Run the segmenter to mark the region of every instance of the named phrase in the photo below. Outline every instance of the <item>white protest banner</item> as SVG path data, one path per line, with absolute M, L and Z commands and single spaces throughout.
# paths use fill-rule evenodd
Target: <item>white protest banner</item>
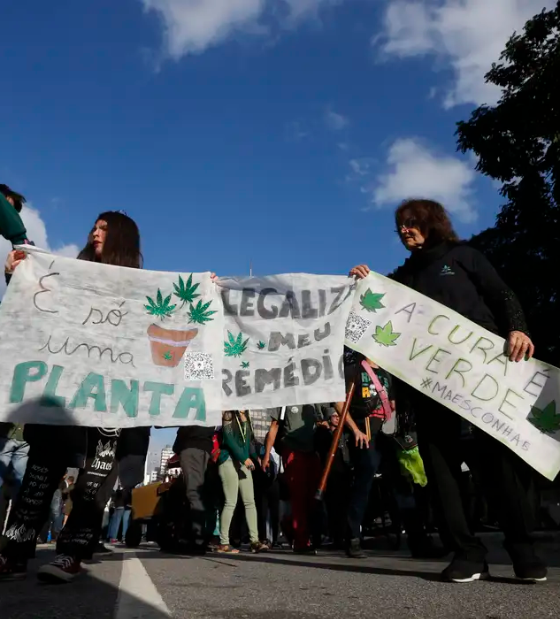
M 345 326 L 352 302 L 355 284 L 352 279 L 341 276 L 324 276 L 304 274 L 289 274 L 264 277 L 220 279 L 219 283 L 224 309 L 224 350 L 223 371 L 224 409 L 261 408 L 340 401 L 346 399 L 342 360 Z
M 221 423 L 221 398 L 223 342 L 223 314 L 221 300 L 209 274 L 181 274 L 124 268 L 53 256 L 36 248 L 24 246 L 28 256 L 17 269 L 0 308 L 0 420 L 38 423 L 112 427 L 202 425 L 213 426 Z
M 378 274 L 372 273 L 359 283 L 346 329 L 346 345 L 367 356 L 389 372 L 464 418 L 500 441 L 548 479 L 553 480 L 560 470 L 560 370 L 536 360 L 512 362 L 504 355 L 505 341 L 450 309 L 406 287 Z

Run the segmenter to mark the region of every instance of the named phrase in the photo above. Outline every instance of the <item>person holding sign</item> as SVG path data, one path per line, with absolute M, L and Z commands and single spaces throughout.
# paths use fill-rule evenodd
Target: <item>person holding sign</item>
M 116 480 L 115 455 L 121 430 L 67 426 L 28 425 L 24 428 L 24 437 L 30 446 L 28 464 L 19 495 L 12 510 L 5 534 L 0 539 L 0 580 L 8 580 L 25 576 L 28 558 L 33 554 L 37 537 L 48 515 L 52 497 L 67 467 L 81 466 L 80 474 L 72 494 L 73 509 L 57 541 L 57 556 L 53 562 L 39 569 L 38 577 L 44 581 L 69 582 L 81 572 L 81 560 L 90 558 L 99 539 L 107 489 L 111 490 Z M 122 212 L 106 212 L 99 215 L 78 259 L 133 268 L 141 268 L 140 235 L 136 223 Z M 23 258 L 12 251 L 6 264 L 7 278 Z M 144 433 L 144 428 L 128 430 Z
M 509 361 L 518 363 L 533 356 L 534 347 L 529 335 L 523 311 L 516 297 L 481 253 L 460 241 L 443 206 L 433 200 L 413 199 L 400 204 L 395 214 L 397 233 L 411 256 L 389 277 L 448 307 L 488 330 L 507 340 Z M 454 559 L 441 575 L 444 580 L 459 583 L 474 581 L 488 577 L 487 551 L 482 542 L 471 533 L 462 501 L 460 486 L 461 465 L 464 460 L 461 453 L 461 417 L 418 391 L 411 389 L 410 404 L 416 416 L 419 446 L 442 527 L 442 537 L 454 553 Z M 531 533 L 534 527 L 535 513 L 533 501 L 534 485 L 532 470 L 517 455 L 491 436 L 477 428 L 472 429 L 483 470 L 482 474 L 488 494 L 496 503 L 506 540 L 505 545 L 512 559 L 516 578 L 530 582 L 545 581 L 547 573 L 546 565 L 535 555 Z M 366 277 L 370 271 L 366 264 L 352 268 L 350 274 L 360 278 Z
M 27 234 L 26 229 L 19 214 L 21 211 L 26 200 L 22 195 L 14 191 L 5 184 L 0 184 L 0 234 L 13 244 L 21 244 L 27 242 Z

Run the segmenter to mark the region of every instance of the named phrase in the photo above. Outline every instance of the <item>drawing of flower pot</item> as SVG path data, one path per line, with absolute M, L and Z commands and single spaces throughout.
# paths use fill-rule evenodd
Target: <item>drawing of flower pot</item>
M 177 367 L 185 351 L 188 347 L 190 343 L 197 335 L 199 329 L 181 330 L 175 330 L 167 329 L 155 324 L 151 324 L 147 331 L 150 341 L 153 363 L 159 366 L 172 367 Z

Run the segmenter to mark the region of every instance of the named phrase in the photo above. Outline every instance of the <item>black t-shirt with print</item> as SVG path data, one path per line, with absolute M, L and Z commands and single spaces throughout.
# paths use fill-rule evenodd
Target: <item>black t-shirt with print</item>
M 383 407 L 382 401 L 372 380 L 360 362 L 353 361 L 345 363 L 345 373 L 347 389 L 353 378 L 356 377 L 356 384 L 354 394 L 350 406 L 350 412 L 355 422 L 362 422 L 368 417 L 372 418 L 369 423 L 373 425 L 372 431 L 379 430 L 385 419 L 385 413 Z M 392 380 L 390 374 L 379 368 L 372 369 L 386 392 L 388 400 L 394 400 Z M 356 374 L 358 366 L 360 371 Z

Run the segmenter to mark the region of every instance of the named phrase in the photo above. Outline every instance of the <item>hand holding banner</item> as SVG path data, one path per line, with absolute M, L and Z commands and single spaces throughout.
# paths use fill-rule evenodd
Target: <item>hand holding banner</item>
M 456 413 L 502 442 L 543 475 L 552 480 L 560 470 L 560 370 L 534 359 L 517 363 L 510 362 L 505 352 L 505 341 L 443 305 L 383 276 L 373 273 L 359 282 L 346 330 L 346 345 L 364 354 L 392 374 Z

